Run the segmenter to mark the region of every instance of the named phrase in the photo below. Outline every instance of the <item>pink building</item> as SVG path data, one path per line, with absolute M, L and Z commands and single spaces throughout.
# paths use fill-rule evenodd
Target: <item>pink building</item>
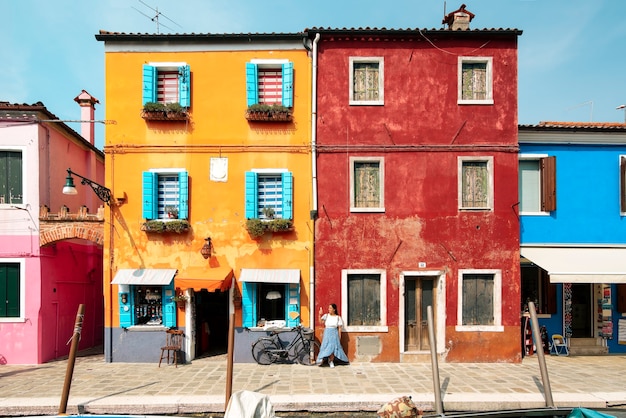
M 68 355 L 70 347 L 67 343 L 73 334 L 79 304 L 86 305 L 79 349 L 101 345 L 103 340 L 102 251 L 102 201 L 86 186 L 76 184 L 77 195 L 71 196 L 61 194 L 69 169 L 100 184 L 104 184 L 104 154 L 94 146 L 93 123 L 83 123 L 82 136 L 50 112 L 40 102 L 30 105 L 0 102 L 0 206 L 0 336 L 0 364 L 37 364 Z M 93 120 L 95 105 L 99 101 L 84 91 L 74 100 L 81 106 L 81 120 Z

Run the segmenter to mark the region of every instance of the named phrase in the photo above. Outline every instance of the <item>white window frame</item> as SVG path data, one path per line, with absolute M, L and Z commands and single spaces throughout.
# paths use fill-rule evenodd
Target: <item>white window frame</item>
M 349 57 L 349 105 L 384 105 L 384 57 L 378 56 L 374 56 L 370 57 Z M 354 100 L 354 63 L 377 63 L 379 66 L 378 92 L 379 90 L 378 100 Z
M 29 171 L 28 172 L 29 166 L 28 159 L 26 158 L 27 152 L 27 147 L 23 146 L 2 146 L 0 150 L 4 151 L 17 152 L 21 152 L 22 160 L 22 171 L 21 175 L 22 183 L 22 203 L 0 203 L 0 208 L 18 207 L 19 208 L 27 208 L 28 203 L 27 196 L 27 191 L 28 183 L 26 175 Z
M 19 317 L 0 317 L 0 323 L 22 323 L 26 321 L 25 313 L 26 309 L 26 289 L 25 285 L 26 279 L 26 267 L 25 258 L 3 258 L 1 263 L 18 263 L 20 271 L 20 310 Z
M 147 65 L 157 68 L 157 72 L 172 71 L 178 71 L 179 68 L 189 64 L 185 62 L 148 62 Z M 181 92 L 179 86 L 177 86 L 177 93 L 178 101 L 175 101 L 175 103 L 180 103 Z M 159 93 L 155 92 L 155 97 L 157 98 L 157 102 L 166 104 L 168 103 L 172 103 L 172 101 L 168 101 L 166 100 L 162 102 L 158 101 L 158 94 Z M 158 79 L 158 73 L 157 76 Z
M 466 57 L 462 56 L 458 58 L 458 95 L 457 104 L 462 105 L 493 105 L 494 102 L 493 97 L 493 57 Z M 486 99 L 474 100 L 462 99 L 462 93 L 463 88 L 462 81 L 462 68 L 463 64 L 472 64 L 475 63 L 486 63 Z
M 350 212 L 373 213 L 381 213 L 385 212 L 385 203 L 384 199 L 385 183 L 385 172 L 384 157 L 349 157 L 349 168 L 350 208 Z M 379 173 L 380 177 L 379 181 L 380 187 L 379 193 L 380 197 L 380 205 L 377 207 L 355 207 L 355 201 L 356 197 L 355 192 L 355 164 L 361 162 L 379 162 Z
M 502 325 L 502 272 L 498 269 L 458 269 L 458 276 L 457 301 L 457 324 L 454 329 L 459 332 L 475 332 L 479 331 L 490 332 L 503 332 L 504 328 Z M 463 277 L 467 274 L 492 274 L 494 282 L 493 285 L 493 291 L 494 325 L 463 325 L 463 320 L 462 316 L 463 310 Z
M 458 171 L 457 175 L 458 183 L 458 197 L 457 195 L 458 203 L 458 207 L 459 211 L 492 211 L 494 207 L 494 156 L 458 156 Z M 489 184 L 489 191 L 487 207 L 465 207 L 462 205 L 463 199 L 462 200 L 463 192 L 462 186 L 463 164 L 465 162 L 486 162 L 489 176 L 488 186 Z
M 251 59 L 249 62 L 256 65 L 258 69 L 269 70 L 275 70 L 282 71 L 282 65 L 291 62 L 287 59 Z M 260 97 L 260 90 L 259 81 L 257 78 L 257 89 L 259 92 Z M 282 97 L 276 104 L 282 105 Z M 284 80 L 281 80 L 281 89 L 284 85 Z M 259 97 L 259 103 L 261 103 Z
M 387 319 L 387 272 L 383 269 L 343 269 L 341 272 L 341 317 L 344 323 L 343 331 L 350 332 L 388 332 Z M 356 326 L 348 326 L 348 276 L 358 274 L 376 274 L 380 276 L 380 317 L 381 325 L 373 326 L 364 325 Z
M 538 180 L 539 178 L 539 183 L 536 191 L 538 195 L 539 207 L 539 211 L 521 211 L 521 198 L 520 201 L 520 215 L 549 216 L 551 212 L 543 211 L 541 209 L 542 204 L 541 204 L 543 192 L 543 187 L 541 177 L 541 158 L 547 158 L 549 154 L 520 154 L 518 164 L 518 173 L 522 174 L 519 168 L 519 162 L 524 161 L 537 161 L 539 164 L 539 173 Z M 519 194 L 523 190 L 519 187 Z M 521 174 L 519 180 L 521 183 Z

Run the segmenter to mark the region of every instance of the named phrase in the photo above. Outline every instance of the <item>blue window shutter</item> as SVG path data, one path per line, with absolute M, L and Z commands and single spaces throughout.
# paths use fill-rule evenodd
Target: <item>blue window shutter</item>
M 282 215 L 283 219 L 293 219 L 293 174 L 290 172 L 282 173 Z
M 119 305 L 120 327 L 123 328 L 127 328 L 133 325 L 132 319 L 134 312 L 134 303 L 133 292 L 129 290 L 127 301 L 129 302 L 125 305 L 122 302 L 121 293 L 118 294 L 119 301 Z M 124 307 L 129 307 L 125 312 Z
M 157 90 L 156 86 L 157 78 L 157 71 L 156 67 L 145 64 L 143 66 L 143 85 L 142 104 L 144 105 L 148 102 L 156 102 L 156 94 Z
M 188 185 L 188 172 L 184 171 L 179 173 L 179 216 L 178 214 L 179 219 L 188 219 L 188 213 L 189 209 L 188 204 L 188 198 L 189 194 Z
M 300 321 L 300 318 L 292 319 L 290 315 L 291 312 L 299 312 L 300 290 L 299 284 L 294 283 L 286 285 L 287 289 L 285 301 L 286 318 L 287 318 L 286 322 L 288 327 L 293 327 L 298 325 Z M 290 302 L 296 302 L 295 304 Z
M 251 172 L 245 172 L 245 215 L 246 219 L 253 219 L 258 218 L 258 180 L 257 173 Z
M 143 217 L 148 220 L 158 218 L 158 201 L 157 197 L 158 189 L 158 180 L 157 173 L 147 172 L 143 172 L 142 197 Z
M 190 68 L 188 64 L 183 66 L 179 67 L 179 98 L 180 96 L 179 102 L 181 106 L 188 108 L 190 107 Z
M 256 316 L 257 292 L 257 283 L 243 282 L 242 285 L 242 317 L 243 327 L 252 327 L 256 326 L 257 320 Z
M 176 302 L 172 301 L 172 297 L 162 297 L 162 313 L 163 325 L 170 328 L 176 326 Z M 170 284 L 163 287 L 162 294 L 163 295 L 167 294 L 168 289 L 173 296 L 175 294 L 174 283 L 173 279 Z
M 246 82 L 247 104 L 249 106 L 258 103 L 258 76 L 257 65 L 252 63 L 246 63 Z
M 294 76 L 293 71 L 293 62 L 289 62 L 282 65 L 282 105 L 286 107 L 293 107 L 293 80 Z

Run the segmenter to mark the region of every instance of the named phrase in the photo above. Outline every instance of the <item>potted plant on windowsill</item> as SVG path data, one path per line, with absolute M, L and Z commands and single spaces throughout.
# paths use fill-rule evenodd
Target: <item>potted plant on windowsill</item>
M 144 106 L 141 115 L 144 120 L 171 120 L 175 121 L 180 120 L 188 120 L 188 114 L 187 109 L 176 102 L 168 103 L 147 102 Z
M 172 302 L 175 302 L 179 308 L 184 308 L 186 304 L 189 299 L 187 296 L 181 293 L 177 294 L 171 298 Z
M 250 121 L 288 122 L 292 121 L 292 109 L 278 104 L 271 105 L 263 104 L 254 104 L 249 106 L 246 112 L 246 119 Z
M 165 211 L 167 214 L 169 219 L 178 219 L 178 208 L 175 206 L 167 206 L 165 207 Z
M 163 220 L 155 219 L 157 220 L 149 220 L 141 224 L 141 231 L 156 233 L 187 233 L 190 229 L 190 225 L 188 221 L 183 219 Z
M 265 233 L 272 232 L 276 233 L 281 232 L 289 232 L 293 230 L 293 221 L 289 219 L 284 219 L 280 218 L 276 219 L 265 219 L 253 218 L 246 221 L 246 229 L 252 238 L 257 238 L 264 235 Z

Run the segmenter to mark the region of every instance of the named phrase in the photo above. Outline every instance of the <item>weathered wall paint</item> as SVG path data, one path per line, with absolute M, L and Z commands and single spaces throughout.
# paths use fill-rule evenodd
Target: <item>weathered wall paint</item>
M 310 60 L 300 40 L 283 49 L 270 45 L 265 49 L 254 51 L 237 43 L 228 51 L 211 50 L 211 46 L 195 46 L 190 49 L 188 44 L 172 41 L 171 52 L 164 52 L 157 46 L 139 47 L 135 44 L 122 52 L 105 53 L 106 75 L 107 117 L 118 122 L 108 126 L 105 149 L 107 156 L 107 187 L 111 188 L 115 197 L 127 197 L 124 204 L 111 208 L 113 223 L 105 238 L 105 275 L 106 335 L 105 352 L 114 351 L 107 361 L 131 361 L 127 353 L 117 355 L 119 340 L 115 340 L 116 351 L 111 349 L 113 335 L 124 335 L 119 329 L 117 286 L 108 285 L 120 268 L 176 268 L 183 278 L 189 271 L 211 267 L 231 267 L 237 279 L 241 268 L 282 268 L 299 269 L 301 274 L 301 322 L 308 324 L 309 283 L 313 234 L 309 216 L 311 197 L 310 114 L 311 105 L 310 82 Z M 294 231 L 285 233 L 269 234 L 253 240 L 245 229 L 244 196 L 244 172 L 255 168 L 286 168 L 294 174 Z M 172 235 L 149 234 L 142 231 L 141 172 L 152 168 L 185 168 L 189 173 L 189 219 L 192 229 L 188 234 Z M 253 123 L 245 120 L 246 100 L 245 63 L 252 59 L 286 59 L 293 62 L 295 75 L 293 118 L 292 123 Z M 191 97 L 190 120 L 186 122 L 149 122 L 141 119 L 142 97 L 142 65 L 147 62 L 186 62 L 191 68 Z M 228 157 L 228 178 L 226 182 L 209 181 L 210 157 Z M 211 237 L 214 254 L 208 261 L 199 252 L 206 237 Z M 178 309 L 177 326 L 184 327 L 189 313 Z M 236 326 L 241 326 L 241 306 L 235 304 Z M 142 344 L 136 340 L 123 350 L 136 350 Z M 237 293 L 241 294 L 241 284 L 236 282 Z M 115 44 L 115 40 L 107 40 L 107 45 Z
M 488 32 L 471 36 L 444 36 L 434 40 L 436 49 L 417 33 L 395 37 L 383 31 L 374 36 L 323 34 L 319 44 L 317 137 L 318 153 L 319 218 L 316 222 L 316 307 L 341 302 L 341 269 L 385 269 L 387 273 L 387 332 L 347 333 L 343 340 L 351 361 L 359 361 L 355 345 L 359 335 L 375 335 L 381 339 L 382 352 L 368 361 L 399 361 L 400 275 L 401 271 L 420 271 L 419 262 L 426 263 L 426 269 L 444 271 L 446 275 L 445 318 L 445 340 L 437 342 L 446 361 L 520 361 L 519 262 L 518 220 L 515 208 L 517 201 L 517 34 L 494 36 Z M 505 332 L 456 332 L 458 269 L 500 269 L 502 273 L 502 323 Z M 385 158 L 385 213 L 349 213 L 349 156 L 379 156 Z M 458 211 L 457 157 L 470 155 L 494 157 L 494 206 L 492 211 Z M 467 56 L 493 57 L 493 105 L 457 105 L 457 58 Z M 384 57 L 384 106 L 349 106 L 349 57 Z

